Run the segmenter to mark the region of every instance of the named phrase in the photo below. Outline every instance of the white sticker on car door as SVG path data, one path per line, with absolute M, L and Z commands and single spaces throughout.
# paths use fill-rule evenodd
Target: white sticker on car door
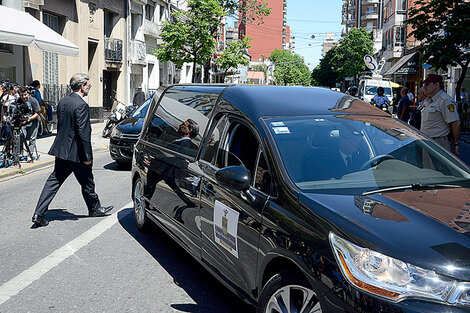
M 233 255 L 238 258 L 238 248 L 237 237 L 238 223 L 239 213 L 226 205 L 216 200 L 214 206 L 214 212 L 213 216 L 214 220 L 214 240 L 225 249 Z

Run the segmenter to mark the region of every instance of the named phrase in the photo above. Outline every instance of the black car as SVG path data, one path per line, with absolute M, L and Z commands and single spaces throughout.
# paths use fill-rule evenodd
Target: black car
M 109 149 L 111 157 L 114 160 L 118 163 L 131 163 L 133 154 L 133 148 L 138 139 L 139 136 L 142 129 L 143 123 L 151 102 L 154 95 L 153 95 L 144 102 L 132 113 L 130 117 L 125 119 L 116 125 L 111 131 Z
M 135 219 L 139 229 L 145 230 L 152 221 L 160 226 L 226 286 L 263 312 L 470 312 L 470 169 L 430 139 L 384 112 L 348 95 L 320 88 L 257 86 L 177 85 L 166 89 L 161 97 L 153 99 L 134 153 L 132 180 Z

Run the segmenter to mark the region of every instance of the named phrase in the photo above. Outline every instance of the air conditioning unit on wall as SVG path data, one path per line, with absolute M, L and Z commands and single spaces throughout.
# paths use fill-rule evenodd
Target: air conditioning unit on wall
M 26 8 L 31 8 L 37 10 L 39 10 L 39 7 L 44 5 L 44 0 L 23 0 L 23 7 Z

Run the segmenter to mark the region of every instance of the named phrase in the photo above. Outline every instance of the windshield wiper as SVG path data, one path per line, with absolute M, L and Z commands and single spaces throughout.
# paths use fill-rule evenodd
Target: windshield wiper
M 459 188 L 463 187 L 459 185 L 443 184 L 422 184 L 416 183 L 418 184 L 412 184 L 408 185 L 391 187 L 364 192 L 361 194 L 364 196 L 379 193 L 392 191 L 409 190 L 429 190 L 444 189 L 455 188 Z

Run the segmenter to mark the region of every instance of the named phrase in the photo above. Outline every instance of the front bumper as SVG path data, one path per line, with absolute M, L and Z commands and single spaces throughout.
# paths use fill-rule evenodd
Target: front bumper
M 119 139 L 110 137 L 109 149 L 111 157 L 113 160 L 121 162 L 132 162 L 134 147 L 135 143 L 137 142 L 137 138 L 121 138 Z

